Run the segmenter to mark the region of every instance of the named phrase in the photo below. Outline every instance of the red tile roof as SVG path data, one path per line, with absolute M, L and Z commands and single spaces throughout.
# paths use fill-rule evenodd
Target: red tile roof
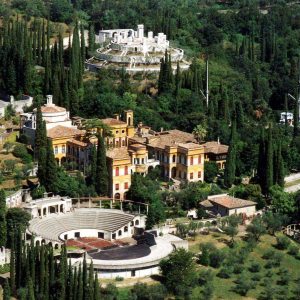
M 229 209 L 239 208 L 243 207 L 254 206 L 256 205 L 256 202 L 251 201 L 237 198 L 227 195 L 223 195 L 221 196 L 209 197 L 208 201 L 214 204 L 217 204 Z
M 117 125 L 127 125 L 127 123 L 123 121 L 115 119 L 116 118 L 107 118 L 105 119 L 101 119 L 101 121 L 105 124 L 110 126 Z
M 77 135 L 81 135 L 85 132 L 76 128 L 63 126 L 61 125 L 59 125 L 47 130 L 47 136 L 53 139 L 58 138 L 62 138 L 64 137 L 69 138 L 67 137 L 71 138 Z
M 207 142 L 201 145 L 204 146 L 204 152 L 206 153 L 223 154 L 227 154 L 228 150 L 228 146 L 226 145 L 221 144 L 215 141 L 210 141 L 212 142 Z

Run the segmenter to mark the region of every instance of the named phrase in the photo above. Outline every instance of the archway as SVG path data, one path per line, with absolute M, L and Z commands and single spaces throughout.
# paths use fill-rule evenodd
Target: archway
M 176 167 L 173 167 L 171 170 L 171 178 L 175 178 L 176 176 L 176 171 L 177 173 Z
M 136 220 L 135 223 L 136 226 L 139 225 L 139 220 Z
M 118 232 L 118 236 L 121 236 L 122 234 L 122 230 L 119 230 Z
M 114 197 L 115 199 L 119 200 L 120 198 L 120 193 L 116 193 Z

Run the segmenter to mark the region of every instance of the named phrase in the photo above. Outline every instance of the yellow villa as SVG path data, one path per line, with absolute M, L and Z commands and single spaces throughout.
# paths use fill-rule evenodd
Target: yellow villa
M 110 128 L 111 136 L 103 136 L 107 147 L 107 164 L 109 176 L 109 196 L 118 199 L 126 199 L 131 183 L 131 174 L 138 173 L 145 176 L 152 168 L 160 167 L 162 176 L 168 180 L 194 182 L 204 180 L 204 160 L 215 159 L 220 163 L 220 169 L 224 164 L 224 156 L 218 156 L 218 154 L 224 155 L 227 146 L 223 147 L 212 143 L 199 144 L 191 133 L 187 133 L 179 130 L 170 130 L 157 132 L 139 122 L 137 128 L 134 127 L 134 113 L 130 110 L 125 110 L 122 117 L 116 113 L 113 117 L 100 120 Z M 55 105 L 52 101 L 52 96 L 47 96 L 47 103 L 41 109 L 43 118 L 46 122 L 47 136 L 52 140 L 54 155 L 59 165 L 68 162 L 75 162 L 79 170 L 85 171 L 89 164 L 92 144 L 95 144 L 95 139 L 89 139 L 85 137 L 86 132 L 82 129 L 80 117 L 75 117 L 71 120 L 66 109 Z M 22 114 L 22 124 L 23 131 L 30 139 L 33 146 L 36 126 L 36 109 L 32 113 Z

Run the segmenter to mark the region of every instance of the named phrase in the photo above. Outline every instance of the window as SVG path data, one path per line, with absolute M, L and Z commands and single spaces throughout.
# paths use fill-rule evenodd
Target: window
M 116 133 L 117 134 L 120 132 L 117 130 Z
M 98 232 L 98 238 L 104 239 L 104 233 L 102 232 Z
M 172 157 L 172 162 L 175 163 L 176 161 L 176 156 L 174 154 Z
M 119 176 L 119 167 L 116 167 L 116 172 L 115 173 L 116 175 L 114 176 Z
M 125 182 L 124 185 L 124 189 L 128 189 L 128 182 Z
M 75 238 L 80 238 L 80 232 L 75 232 Z
M 190 165 L 193 165 L 193 157 L 190 157 Z
M 115 190 L 119 190 L 119 184 L 115 184 Z
M 58 154 L 58 146 L 55 146 L 54 151 L 55 154 Z
M 63 145 L 62 148 L 62 153 L 65 153 L 65 145 Z
M 198 178 L 201 178 L 201 171 L 198 171 Z
M 193 173 L 190 173 L 190 179 L 193 179 Z
M 118 232 L 118 236 L 121 236 L 122 235 L 122 231 L 120 229 Z
M 125 130 L 122 130 L 122 133 L 125 133 Z
M 128 166 L 125 166 L 125 175 L 128 175 Z
M 198 158 L 198 164 L 201 164 L 201 155 L 199 155 Z

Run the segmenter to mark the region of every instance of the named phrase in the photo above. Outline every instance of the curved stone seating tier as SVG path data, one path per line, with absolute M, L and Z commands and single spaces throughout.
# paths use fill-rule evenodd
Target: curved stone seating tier
M 62 214 L 52 214 L 41 219 L 40 218 L 36 218 L 30 221 L 29 230 L 31 233 L 42 237 L 46 239 L 58 241 L 61 233 L 73 230 L 86 229 L 95 229 L 101 231 L 114 232 L 127 225 L 133 220 L 134 216 L 123 212 L 119 210 L 101 209 L 87 209 L 83 208 L 81 209 L 77 209 L 73 212 Z

